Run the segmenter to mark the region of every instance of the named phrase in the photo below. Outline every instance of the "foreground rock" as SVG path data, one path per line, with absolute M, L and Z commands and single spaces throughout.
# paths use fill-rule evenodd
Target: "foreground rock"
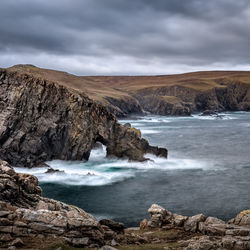
M 215 217 L 207 217 L 202 214 L 195 215 L 190 217 L 174 214 L 168 211 L 164 208 L 155 204 L 148 210 L 151 217 L 149 221 L 144 219 L 141 224 L 141 229 L 137 228 L 125 229 L 124 225 L 107 219 L 104 219 L 99 222 L 91 215 L 85 212 L 82 209 L 54 200 L 41 197 L 41 189 L 38 185 L 37 178 L 31 175 L 16 173 L 8 163 L 0 160 L 0 249 L 4 248 L 14 249 L 18 248 L 29 249 L 64 249 L 69 244 L 75 247 L 101 249 L 137 249 L 202 250 L 206 249 L 211 250 L 223 249 L 243 250 L 250 249 L 250 210 L 243 211 L 227 223 Z
M 30 238 L 46 238 L 50 237 L 59 238 L 74 246 L 81 247 L 87 246 L 98 247 L 111 242 L 116 239 L 118 233 L 123 233 L 124 227 L 122 224 L 111 221 L 102 225 L 91 215 L 79 208 L 62 203 L 54 200 L 41 197 L 41 188 L 39 187 L 37 178 L 31 175 L 16 173 L 10 165 L 6 162 L 0 160 L 0 247 L 5 247 L 12 246 L 19 247 L 24 244 L 21 239 Z
M 200 214 L 190 217 L 173 214 L 159 205 L 153 204 L 148 211 L 150 214 L 151 218 L 148 222 L 146 219 L 141 222 L 141 229 L 156 230 L 154 229 L 171 230 L 175 229 L 182 230 L 184 236 L 185 232 L 189 233 L 189 239 L 182 239 L 178 241 L 178 249 L 194 250 L 201 249 L 240 249 L 245 250 L 250 249 L 250 211 L 246 210 L 237 215 L 236 218 L 231 220 L 227 223 L 215 217 L 207 217 L 202 214 Z
M 106 108 L 90 99 L 83 92 L 74 90 L 28 73 L 24 73 L 17 70 L 6 70 L 0 69 L 0 158 L 16 166 L 20 166 L 33 167 L 51 159 L 74 160 L 88 160 L 90 153 L 97 141 L 107 146 L 107 155 L 138 161 L 145 161 L 144 154 L 151 153 L 167 158 L 167 150 L 162 148 L 154 147 L 150 146 L 148 142 L 140 136 L 137 130 L 120 125 L 114 115 L 108 112 Z

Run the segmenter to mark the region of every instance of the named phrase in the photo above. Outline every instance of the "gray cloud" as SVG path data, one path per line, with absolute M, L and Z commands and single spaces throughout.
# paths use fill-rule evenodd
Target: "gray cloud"
M 246 0 L 213 0 L 209 1 L 195 0 L 136 0 L 132 1 L 116 0 L 2 0 L 0 11 L 0 61 L 1 67 L 7 67 L 19 63 L 31 63 L 39 66 L 65 70 L 77 74 L 164 74 L 195 70 L 218 69 L 247 69 L 250 64 L 250 32 L 249 28 L 250 18 L 250 2 Z

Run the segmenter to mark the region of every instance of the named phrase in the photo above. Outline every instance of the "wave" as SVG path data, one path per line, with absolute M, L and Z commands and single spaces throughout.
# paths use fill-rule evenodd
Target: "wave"
M 35 175 L 39 180 L 39 182 L 46 183 L 55 183 L 67 185 L 101 186 L 123 181 L 130 178 L 134 178 L 138 173 L 148 171 L 156 170 L 161 171 L 197 169 L 205 169 L 207 165 L 201 162 L 189 159 L 168 159 L 156 157 L 147 153 L 146 157 L 152 160 L 143 162 L 130 162 L 125 160 L 105 158 L 105 148 L 101 149 L 96 149 L 92 150 L 90 158 L 88 162 L 76 161 L 70 161 L 54 160 L 46 163 L 52 168 L 60 170 L 62 172 L 45 173 L 48 168 L 44 167 L 28 169 L 26 168 L 16 168 L 16 172 L 23 172 Z

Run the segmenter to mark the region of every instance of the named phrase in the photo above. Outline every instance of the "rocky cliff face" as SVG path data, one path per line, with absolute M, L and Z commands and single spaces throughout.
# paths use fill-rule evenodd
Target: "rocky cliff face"
M 123 117 L 133 113 L 140 113 L 138 114 L 149 113 L 163 115 L 189 115 L 193 112 L 201 112 L 205 110 L 228 111 L 235 111 L 239 110 L 250 111 L 250 72 L 231 71 L 201 72 L 196 72 L 176 75 L 156 76 L 105 76 L 83 77 L 76 76 L 63 72 L 39 68 L 31 65 L 17 65 L 7 70 L 21 72 L 52 81 L 64 86 L 83 92 L 92 99 L 101 104 L 118 117 Z
M 54 159 L 73 160 L 88 160 L 91 150 L 97 140 L 107 146 L 107 156 L 123 157 L 133 160 L 144 161 L 144 153 L 153 152 L 157 155 L 167 157 L 167 149 L 159 149 L 156 147 L 151 147 L 148 142 L 139 135 L 131 128 L 124 127 L 118 123 L 114 115 L 108 112 L 107 109 L 87 97 L 83 92 L 74 90 L 36 76 L 16 71 L 0 70 L 0 158 L 1 158 L 16 166 L 33 166 L 46 161 Z

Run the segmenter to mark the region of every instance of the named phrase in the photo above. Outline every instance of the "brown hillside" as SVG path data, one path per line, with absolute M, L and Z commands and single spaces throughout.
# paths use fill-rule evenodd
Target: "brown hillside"
M 30 65 L 17 65 L 7 69 L 11 71 L 19 71 L 56 82 L 60 84 L 85 93 L 91 98 L 103 104 L 112 112 L 118 116 L 122 116 L 132 113 L 142 113 L 144 110 L 152 113 L 164 115 L 188 115 L 192 112 L 208 109 L 219 110 L 249 110 L 250 104 L 250 71 L 206 71 L 172 75 L 152 76 L 77 76 L 64 72 L 40 68 Z

